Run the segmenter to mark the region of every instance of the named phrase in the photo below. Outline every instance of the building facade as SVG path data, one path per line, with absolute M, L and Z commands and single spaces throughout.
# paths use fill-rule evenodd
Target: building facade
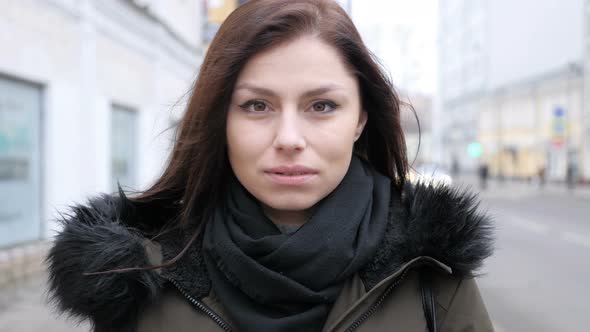
M 205 4 L 206 18 L 204 36 L 204 43 L 209 44 L 213 39 L 213 38 L 219 29 L 221 25 L 227 16 L 235 9 L 240 5 L 246 2 L 248 0 L 203 0 L 204 6 Z
M 441 162 L 448 166 L 460 163 L 462 169 L 471 169 L 475 168 L 475 161 L 467 157 L 465 152 L 469 144 L 475 141 L 477 136 L 476 128 L 478 113 L 478 105 L 487 88 L 488 76 L 487 68 L 489 43 L 486 32 L 488 24 L 488 15 L 484 1 L 443 0 L 439 2 L 439 107 L 435 125 L 439 127 L 436 132 L 440 133 L 439 146 Z
M 561 165 L 567 165 L 570 159 L 576 159 L 582 170 L 583 159 L 581 129 L 577 122 L 565 123 L 568 146 L 563 148 L 566 152 L 541 151 L 541 144 L 550 148 L 554 146 L 546 142 L 550 128 L 529 130 L 541 125 L 535 119 L 550 119 L 554 113 L 568 114 L 567 119 L 581 119 L 581 102 L 570 101 L 579 98 L 584 70 L 582 40 L 583 0 L 573 0 L 566 3 L 556 0 L 524 0 L 516 2 L 505 0 L 441 0 L 439 12 L 439 76 L 440 112 L 435 123 L 441 144 L 442 155 L 441 162 L 448 165 L 458 164 L 462 170 L 473 171 L 481 164 L 491 162 L 502 165 L 497 159 L 508 159 L 497 155 L 502 154 L 518 155 L 516 146 L 524 144 L 522 140 L 534 142 L 536 154 L 541 156 L 535 167 L 519 166 L 509 174 L 530 174 L 532 169 L 546 165 L 552 174 L 563 174 Z M 548 101 L 546 106 L 522 108 L 532 102 L 520 103 L 522 92 L 533 89 L 537 95 L 534 100 Z M 475 156 L 468 154 L 469 148 L 475 144 L 482 147 L 482 155 Z M 507 175 L 500 173 L 511 168 L 497 166 L 498 175 Z M 558 91 L 542 88 L 554 85 L 558 87 Z M 531 108 L 540 114 L 529 115 Z
M 584 119 L 583 90 L 583 77 L 580 64 L 573 64 L 559 70 L 501 87 L 488 93 L 478 106 L 477 141 L 481 144 L 483 152 L 480 161 L 489 165 L 491 175 L 520 179 L 534 178 L 543 173 L 546 179 L 552 181 L 559 181 L 566 178 L 568 167 L 576 166 L 580 177 L 588 176 L 583 174 L 584 157 L 582 152 L 584 147 L 582 123 Z
M 201 46 L 203 7 L 200 0 L 182 1 L 137 1 L 7 0 L 0 4 L 0 123 L 0 268 L 8 254 L 49 238 L 58 226 L 53 220 L 73 202 L 83 202 L 87 197 L 115 190 L 118 182 L 126 189 L 141 189 L 150 184 L 161 171 L 167 159 L 173 133 L 169 128 L 174 125 L 182 112 L 183 101 L 181 97 L 189 90 L 198 70 L 202 55 Z

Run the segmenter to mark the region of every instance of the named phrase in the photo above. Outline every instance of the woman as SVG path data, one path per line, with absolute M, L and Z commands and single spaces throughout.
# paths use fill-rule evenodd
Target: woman
M 152 187 L 135 197 L 105 195 L 73 208 L 48 257 L 52 295 L 61 310 L 91 322 L 95 331 L 421 331 L 488 331 L 493 330 L 472 275 L 491 252 L 491 229 L 489 219 L 477 213 L 473 196 L 435 185 L 405 183 L 408 170 L 403 133 L 400 127 L 399 101 L 391 85 L 372 58 L 346 13 L 332 0 L 263 0 L 246 2 L 226 19 L 207 52 L 167 168 Z

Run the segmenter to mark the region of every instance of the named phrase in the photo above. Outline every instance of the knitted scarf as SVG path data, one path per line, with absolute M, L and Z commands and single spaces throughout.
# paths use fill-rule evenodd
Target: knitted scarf
M 213 290 L 226 309 L 229 317 L 238 331 L 273 331 L 277 332 L 298 331 L 320 331 L 334 302 L 342 289 L 344 282 L 371 260 L 381 240 L 387 226 L 391 184 L 390 179 L 378 173 L 359 158 L 353 157 L 346 175 L 336 189 L 318 203 L 311 218 L 294 233 L 284 233 L 264 214 L 258 201 L 236 180 L 230 184 L 223 204 L 217 208 L 212 219 L 207 223 L 203 240 L 206 266 L 212 282 Z

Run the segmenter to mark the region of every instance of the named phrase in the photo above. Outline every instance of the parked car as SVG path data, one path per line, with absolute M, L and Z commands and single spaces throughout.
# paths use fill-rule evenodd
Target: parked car
M 443 185 L 451 185 L 453 181 L 451 176 L 447 168 L 443 166 L 433 163 L 425 163 L 417 166 L 410 174 L 410 179 L 412 182 L 419 181 L 427 181 L 432 182 Z

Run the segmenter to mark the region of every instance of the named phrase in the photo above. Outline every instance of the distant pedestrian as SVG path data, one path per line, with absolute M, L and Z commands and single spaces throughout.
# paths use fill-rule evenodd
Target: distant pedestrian
M 482 190 L 486 190 L 487 189 L 487 185 L 489 173 L 489 169 L 487 164 L 485 163 L 481 165 L 480 164 L 479 171 L 480 187 Z
M 540 166 L 538 170 L 538 178 L 539 184 L 541 188 L 544 187 L 546 180 L 546 170 L 545 166 Z
M 452 161 L 451 172 L 451 173 L 453 177 L 458 177 L 458 176 L 460 172 L 460 166 L 458 161 L 456 157 L 453 157 Z
M 576 174 L 576 166 L 573 162 L 569 162 L 567 167 L 566 174 L 566 181 L 568 189 L 572 190 L 575 186 Z

